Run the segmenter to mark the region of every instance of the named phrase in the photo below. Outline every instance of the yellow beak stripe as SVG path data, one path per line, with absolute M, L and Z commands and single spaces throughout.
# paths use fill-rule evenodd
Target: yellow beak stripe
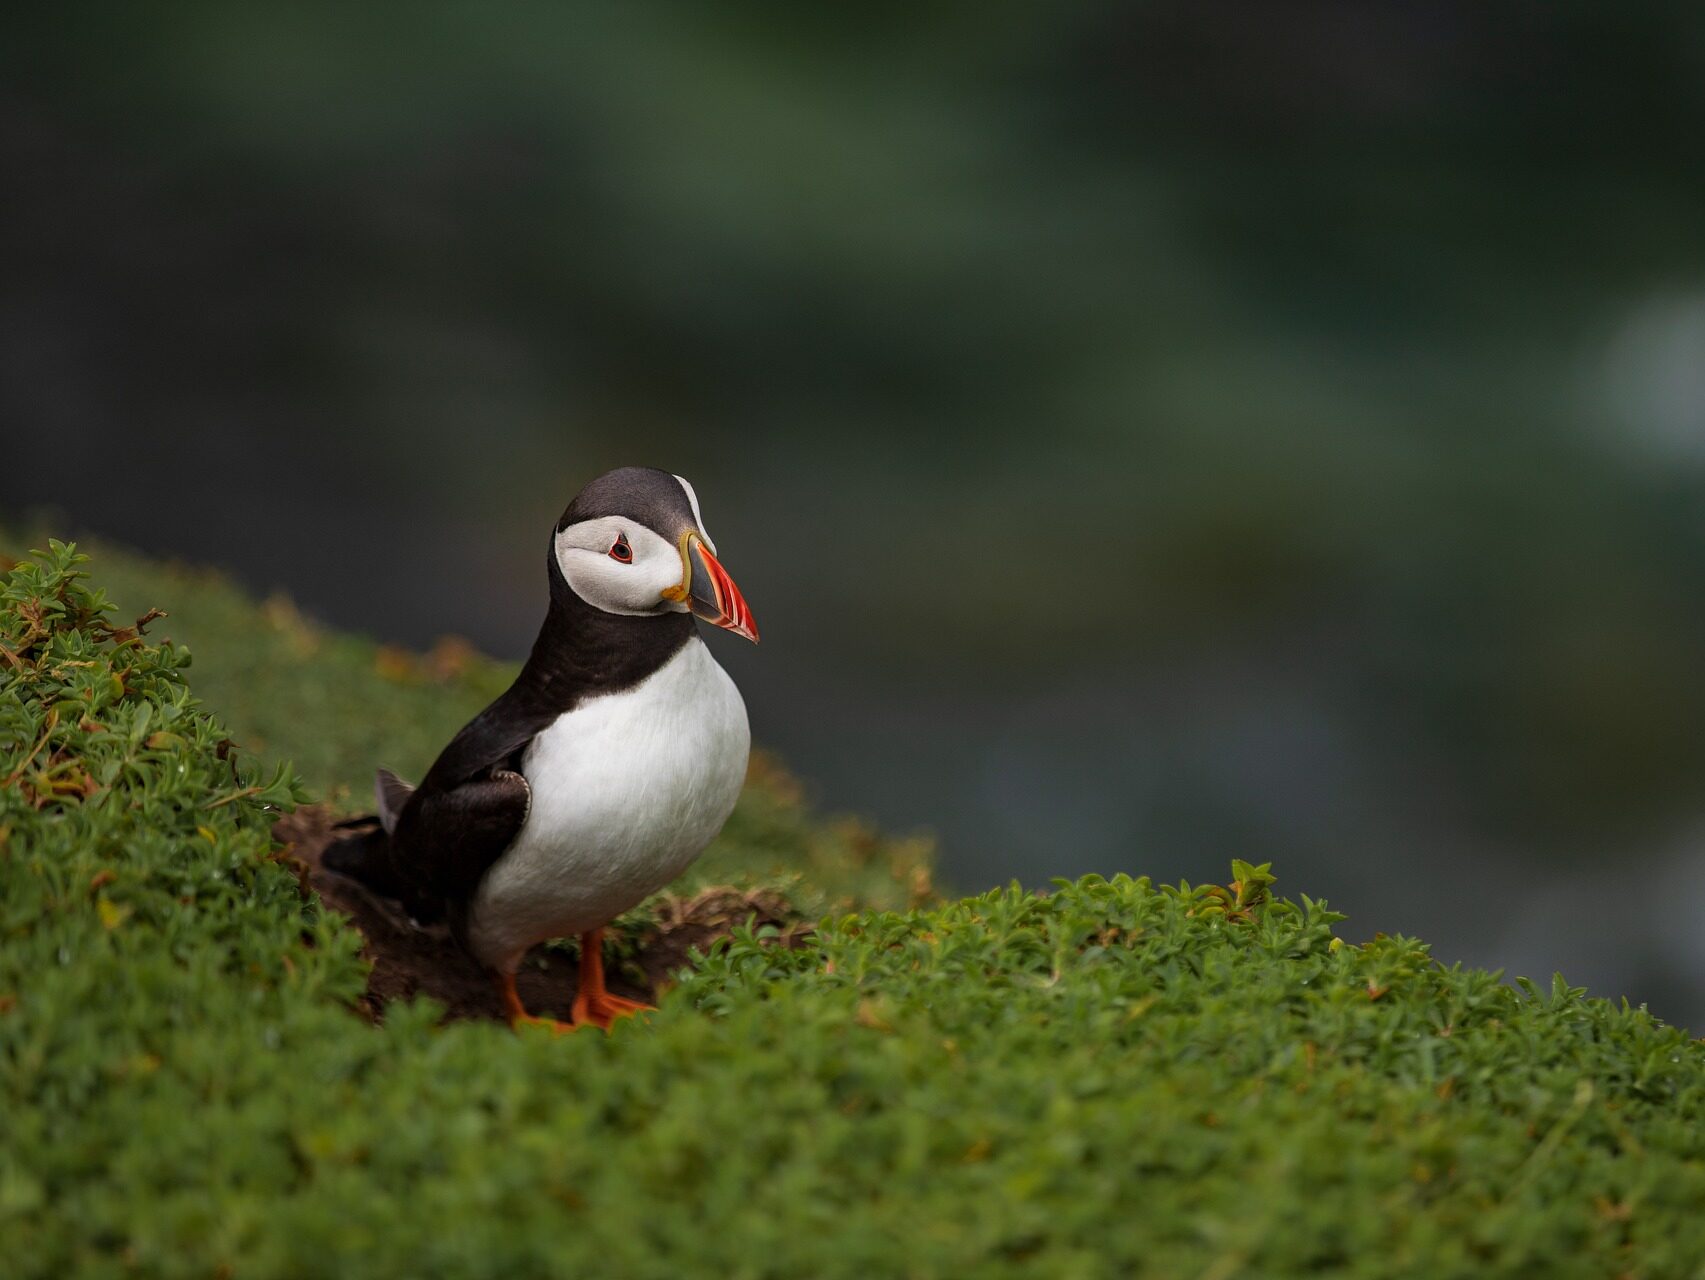
M 694 531 L 688 530 L 681 535 L 678 541 L 678 548 L 682 563 L 682 578 L 679 584 L 665 589 L 660 593 L 663 599 L 678 603 L 689 599 L 692 579 L 692 566 L 689 551 L 690 543 L 694 536 Z

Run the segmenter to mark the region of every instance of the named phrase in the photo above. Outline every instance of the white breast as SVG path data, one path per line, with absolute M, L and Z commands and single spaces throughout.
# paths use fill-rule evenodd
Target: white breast
M 663 667 L 632 690 L 593 698 L 561 716 L 531 743 L 521 765 L 532 789 L 532 806 L 518 838 L 486 874 L 472 904 L 468 937 L 475 955 L 487 965 L 509 969 L 533 943 L 601 926 L 677 877 L 718 833 L 734 806 L 744 782 L 749 749 L 749 726 L 740 692 L 696 636 Z

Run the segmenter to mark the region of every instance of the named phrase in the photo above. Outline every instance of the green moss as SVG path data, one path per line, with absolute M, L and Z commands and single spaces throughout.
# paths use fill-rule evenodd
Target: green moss
M 362 983 L 353 941 L 270 856 L 266 830 L 291 781 L 220 757 L 223 733 L 182 687 L 182 654 L 112 629 L 62 548 L 7 579 L 0 633 L 0 1234 L 13 1275 L 462 1276 L 561 1274 L 725 1276 L 1698 1276 L 1705 1245 L 1705 1048 L 1644 1014 L 1563 986 L 1510 988 L 1483 971 L 1443 967 L 1407 938 L 1345 945 L 1321 903 L 1273 899 L 1267 869 L 1238 864 L 1232 886 L 1156 888 L 1142 880 L 1089 878 L 1042 897 L 1011 889 L 915 912 L 862 911 L 825 921 L 815 946 L 784 952 L 741 934 L 692 973 L 648 1022 L 560 1038 L 468 1023 L 439 1027 L 431 1007 L 401 1007 L 375 1028 L 344 1007 Z

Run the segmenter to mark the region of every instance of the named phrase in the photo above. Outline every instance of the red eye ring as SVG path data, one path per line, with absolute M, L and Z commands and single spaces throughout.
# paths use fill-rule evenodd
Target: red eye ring
M 633 552 L 625 537 L 625 534 L 619 534 L 615 542 L 609 550 L 608 555 L 619 563 L 631 564 L 633 560 Z

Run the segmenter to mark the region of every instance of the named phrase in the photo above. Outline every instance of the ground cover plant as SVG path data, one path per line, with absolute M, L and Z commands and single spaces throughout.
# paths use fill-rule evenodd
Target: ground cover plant
M 356 934 L 303 890 L 270 836 L 278 812 L 306 796 L 289 770 L 245 755 L 188 691 L 182 651 L 105 609 L 66 547 L 14 567 L 0 593 L 0 1234 L 10 1275 L 455 1276 L 571 1274 L 725 1276 L 1700 1276 L 1705 1257 L 1705 1048 L 1636 1009 L 1439 963 L 1409 938 L 1345 942 L 1341 919 L 1316 901 L 1275 897 L 1270 869 L 1239 862 L 1225 887 L 1090 877 L 1041 896 L 1010 889 L 900 911 L 874 907 L 829 915 L 808 945 L 788 950 L 747 929 L 699 962 L 648 1021 L 563 1039 L 475 1022 L 442 1023 L 432 1003 L 397 1003 L 378 1026 L 350 1011 L 365 982 Z

